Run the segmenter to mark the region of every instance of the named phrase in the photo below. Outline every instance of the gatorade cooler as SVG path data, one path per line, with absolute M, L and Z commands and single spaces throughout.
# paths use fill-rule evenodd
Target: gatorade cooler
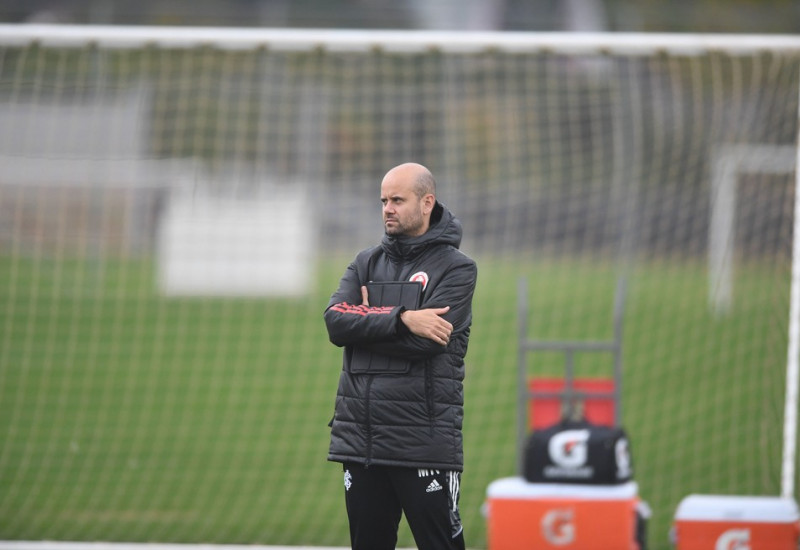
M 517 550 L 524 548 L 568 550 L 638 550 L 641 546 L 636 542 L 637 526 L 638 486 L 634 481 L 617 485 L 586 485 L 543 483 L 530 483 L 521 477 L 501 478 L 489 484 L 487 490 L 488 550 Z
M 690 495 L 681 501 L 676 511 L 672 533 L 673 541 L 677 550 L 727 550 L 734 549 L 763 550 L 797 550 L 800 537 L 800 518 L 797 505 L 793 499 L 773 497 Z

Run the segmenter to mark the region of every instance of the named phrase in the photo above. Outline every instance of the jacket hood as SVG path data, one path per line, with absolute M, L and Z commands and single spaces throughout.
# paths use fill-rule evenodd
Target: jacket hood
M 417 255 L 432 244 L 445 244 L 459 249 L 463 232 L 460 222 L 445 205 L 437 201 L 431 214 L 430 228 L 422 235 L 413 237 L 402 235 L 396 236 L 384 235 L 381 246 L 388 256 L 394 259 L 401 258 L 408 259 Z

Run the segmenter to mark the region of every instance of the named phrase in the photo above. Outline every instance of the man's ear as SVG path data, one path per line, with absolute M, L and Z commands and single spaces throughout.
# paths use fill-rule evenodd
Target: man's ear
M 434 195 L 429 193 L 423 197 L 423 212 L 427 215 L 431 213 L 435 205 L 436 199 Z

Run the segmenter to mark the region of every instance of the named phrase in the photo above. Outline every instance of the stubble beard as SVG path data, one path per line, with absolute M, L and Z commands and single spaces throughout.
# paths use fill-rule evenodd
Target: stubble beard
M 423 218 L 420 210 L 415 216 L 404 223 L 397 218 L 392 218 L 392 221 L 396 224 L 391 228 L 385 225 L 385 233 L 389 236 L 394 236 L 413 235 L 417 234 L 423 225 Z M 383 221 L 386 223 L 387 219 Z

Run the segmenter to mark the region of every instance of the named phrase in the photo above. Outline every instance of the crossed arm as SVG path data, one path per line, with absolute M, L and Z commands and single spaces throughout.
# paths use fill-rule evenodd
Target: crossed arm
M 452 267 L 446 277 L 433 288 L 429 288 L 428 307 L 416 310 L 406 310 L 390 307 L 370 306 L 355 266 L 351 264 L 340 281 L 339 289 L 332 296 L 324 316 L 331 342 L 338 346 L 355 345 L 389 355 L 420 358 L 445 352 L 456 333 L 468 329 L 471 319 L 471 304 L 477 272 L 475 264 L 464 263 Z
M 453 330 L 453 325 L 442 316 L 448 312 L 450 308 L 449 305 L 441 308 L 429 308 L 417 310 L 405 310 L 400 315 L 400 319 L 410 332 L 416 335 L 433 341 L 441 345 L 445 345 L 449 342 L 450 336 Z M 369 307 L 368 295 L 366 286 L 361 286 L 362 301 L 362 305 Z

